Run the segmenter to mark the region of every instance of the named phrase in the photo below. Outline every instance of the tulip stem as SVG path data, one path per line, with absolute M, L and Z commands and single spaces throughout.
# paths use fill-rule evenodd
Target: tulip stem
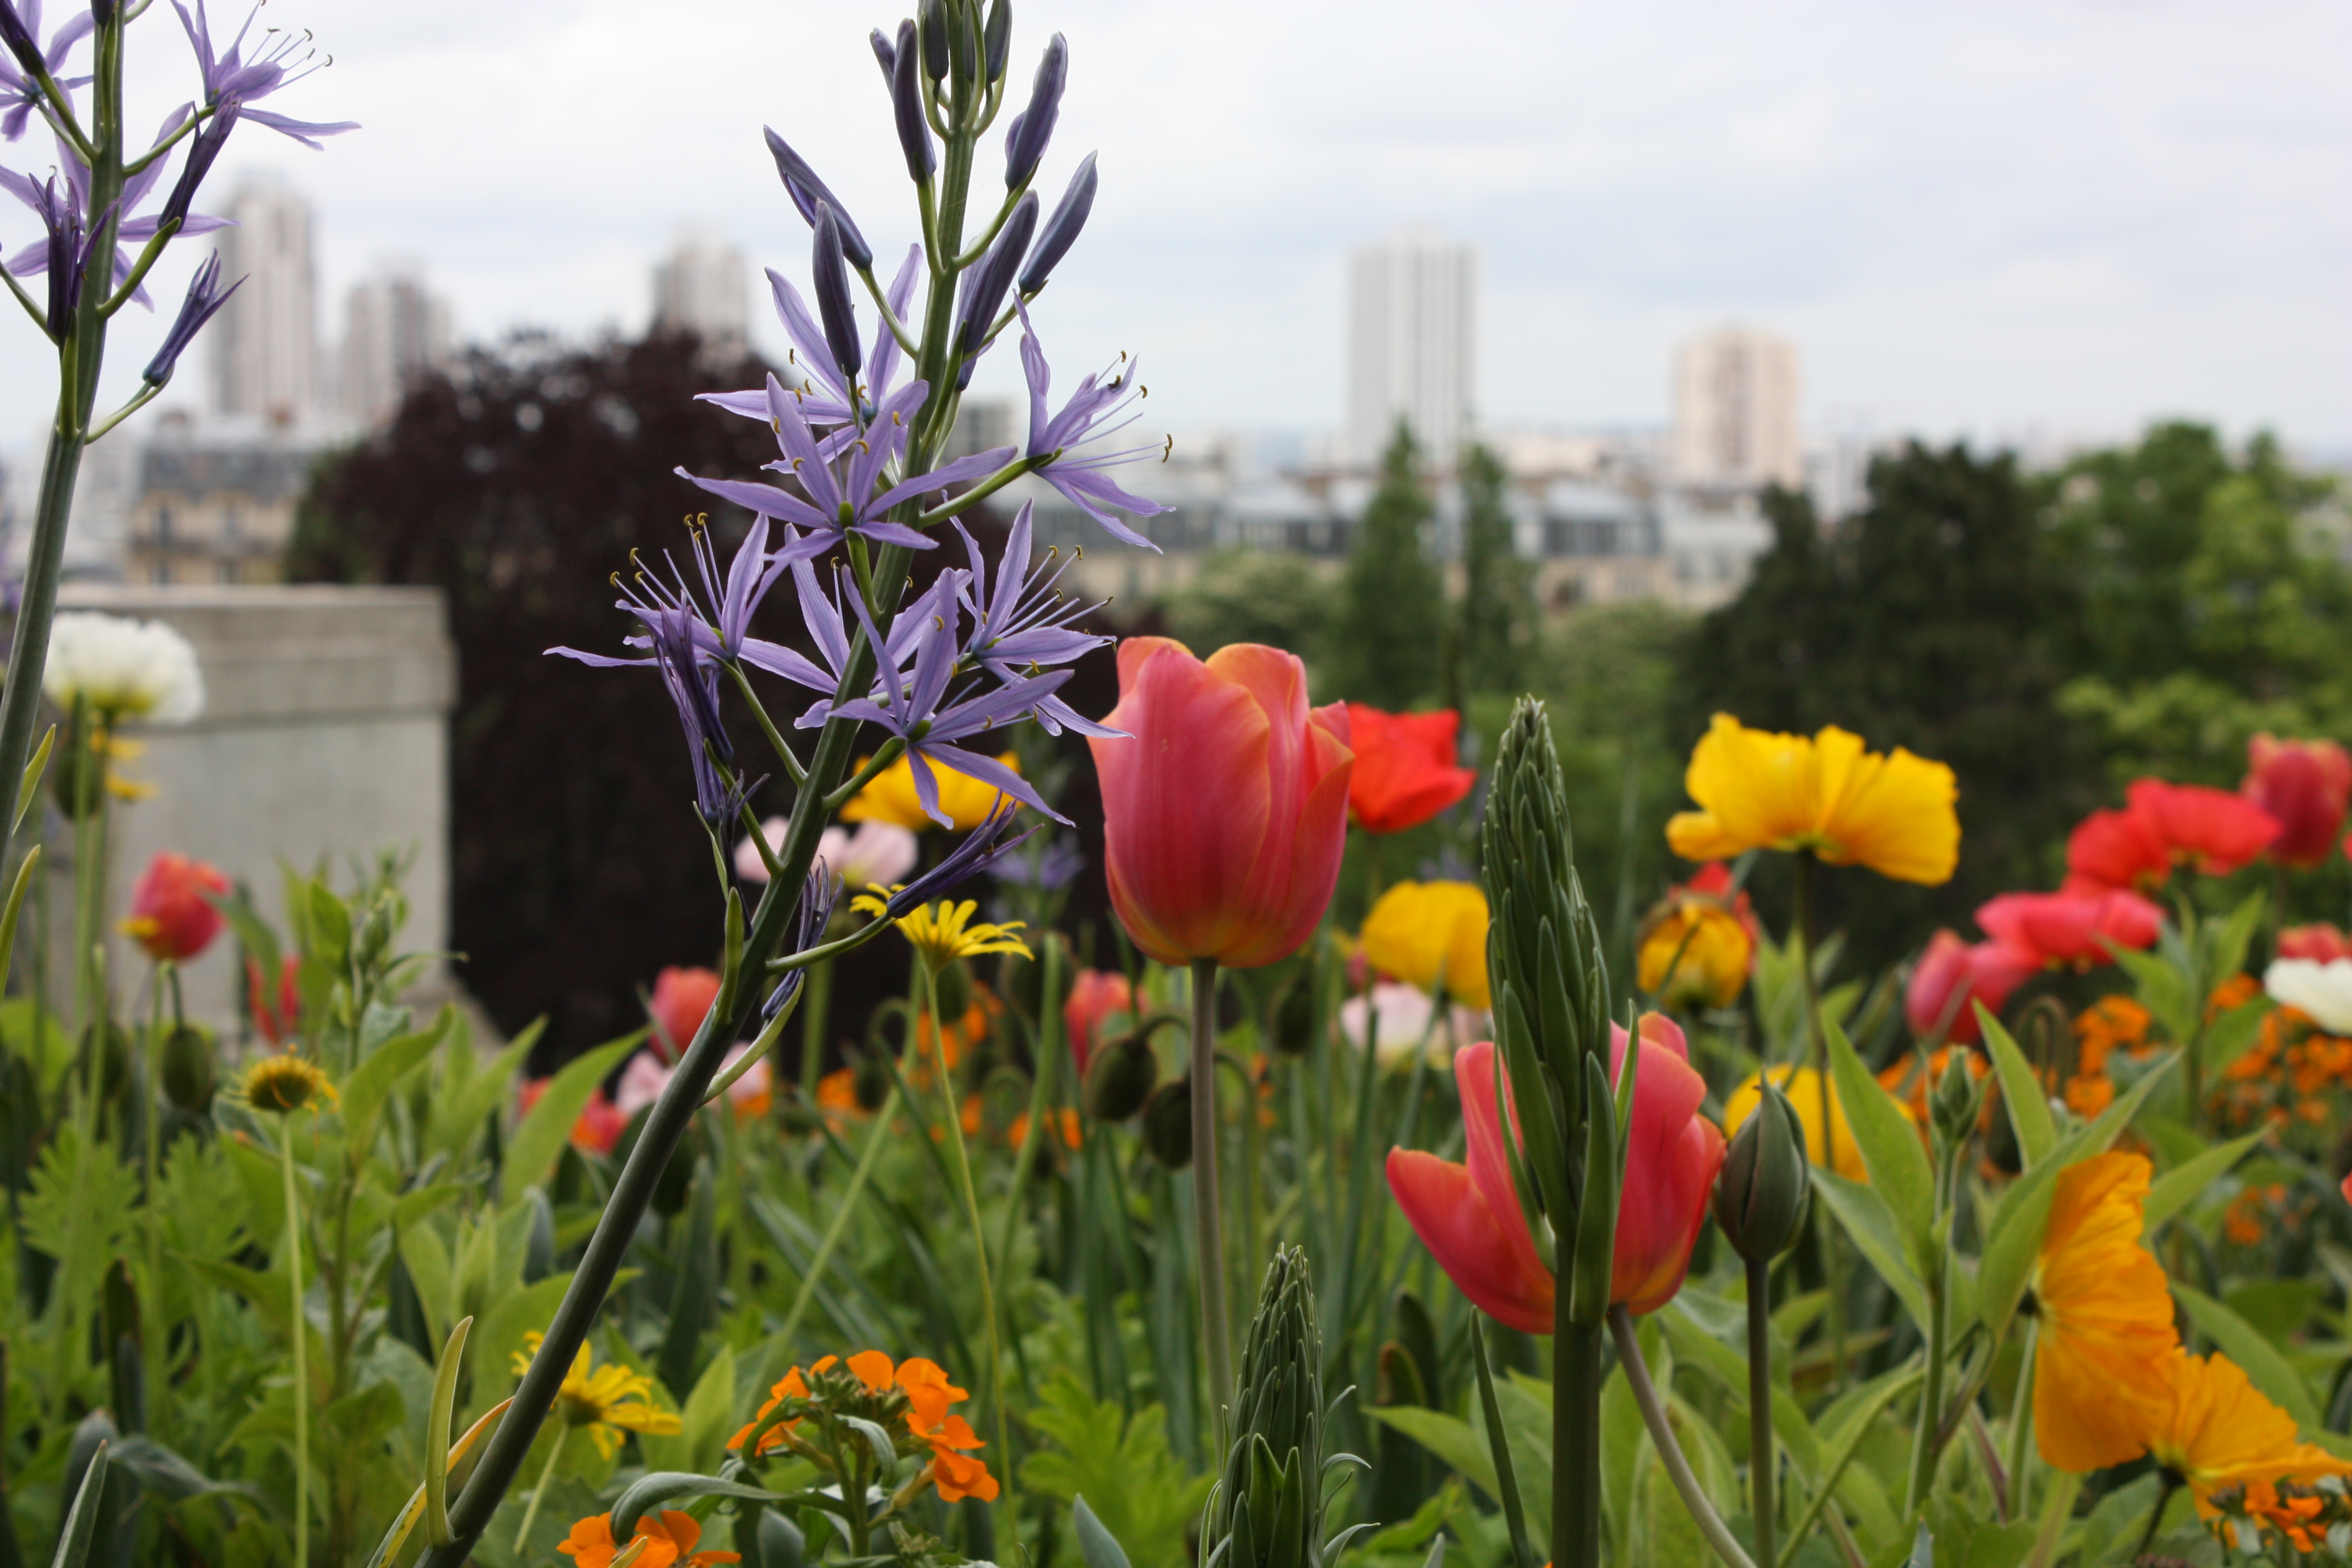
M 1770 1357 L 1769 1258 L 1746 1260 L 1750 1443 L 1750 1500 L 1756 1559 L 1766 1565 L 1777 1563 L 1775 1545 L 1777 1458 L 1773 1420 Z
M 1225 1408 L 1236 1394 L 1231 1348 L 1220 1196 L 1214 1064 L 1217 961 L 1198 957 L 1192 963 L 1191 1100 L 1195 1219 L 1203 1330 L 1213 1413 L 1223 1448 Z
M 1622 1302 L 1610 1308 L 1609 1321 L 1620 1361 L 1659 1458 L 1683 1502 L 1710 1546 L 1732 1568 L 1756 1568 L 1755 1561 L 1742 1549 L 1701 1488 L 1672 1429 L 1666 1410 L 1651 1379 L 1629 1311 Z M 1768 1450 L 1769 1446 L 1769 1396 L 1768 1371 L 1762 1405 L 1768 1413 L 1763 1426 Z M 1751 1298 L 1750 1317 L 1751 1357 L 1756 1339 L 1757 1317 Z M 1751 1281 L 1760 1265 L 1749 1265 Z M 1758 1521 L 1759 1532 L 1766 1528 L 1760 1513 Z M 1759 1546 L 1768 1539 L 1759 1533 Z M 1751 1392 L 1751 1415 L 1756 1399 Z M 1751 1391 L 1754 1386 L 1751 1363 Z
M 1813 886 L 1816 860 L 1810 850 L 1798 854 L 1794 911 L 1804 989 L 1807 1037 L 1816 1081 L 1822 1143 L 1820 1163 L 1832 1172 L 1837 1169 L 1836 1125 L 1825 1035 L 1822 1023 L 1813 931 Z M 1835 1226 L 1824 1209 L 1816 1205 L 1822 1267 L 1827 1289 L 1827 1317 L 1832 1352 L 1832 1392 L 1843 1389 L 1846 1362 L 1843 1266 Z
M 1552 1561 L 1559 1568 L 1600 1568 L 1601 1558 L 1600 1534 L 1602 1503 L 1600 1481 L 1599 1403 L 1602 1380 L 1601 1328 L 1576 1323 L 1570 1315 L 1573 1292 L 1563 1285 L 1555 1291 Z

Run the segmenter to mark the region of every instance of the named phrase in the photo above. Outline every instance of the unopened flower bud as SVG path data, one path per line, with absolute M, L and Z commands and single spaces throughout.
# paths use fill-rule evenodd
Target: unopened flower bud
M 880 67 L 887 89 L 893 87 L 898 52 L 890 36 L 875 27 L 869 34 L 869 43 Z
M 949 23 L 945 0 L 923 0 L 920 9 L 920 26 L 923 70 L 933 82 L 940 81 L 948 75 L 950 68 Z
M 9 0 L 0 0 L 0 40 L 29 73 L 46 70 L 46 63 L 37 41 Z
M 1731 1140 L 1716 1192 L 1713 1208 L 1719 1226 L 1735 1250 L 1750 1262 L 1764 1262 L 1786 1250 L 1800 1236 L 1808 1209 L 1811 1179 L 1801 1121 L 1783 1091 L 1768 1079 L 1760 1087 L 1761 1098 L 1755 1112 L 1747 1118 Z
M 213 1043 L 206 1031 L 183 1023 L 167 1033 L 161 1052 L 160 1084 L 169 1103 L 181 1110 L 199 1116 L 209 1109 L 216 1086 Z
M 1010 0 L 992 0 L 983 28 L 984 61 L 987 79 L 992 84 L 1003 77 L 1008 57 L 1012 20 L 1010 11 Z
M 871 268 L 874 254 L 845 209 L 803 158 L 771 129 L 763 128 L 763 134 L 789 197 L 806 222 L 814 227 L 820 205 L 832 207 L 839 231 L 839 247 L 851 266 L 862 271 Z
M 1150 1155 L 1167 1170 L 1181 1171 L 1189 1167 L 1193 1154 L 1190 1079 L 1171 1081 L 1155 1091 L 1145 1107 L 1141 1129 L 1143 1142 Z
M 819 202 L 815 208 L 813 262 L 814 282 L 827 345 L 845 382 L 854 383 L 863 363 L 847 276 L 842 233 L 837 216 L 828 202 Z
M 1158 1062 L 1147 1037 L 1132 1031 L 1109 1043 L 1097 1052 L 1086 1075 L 1085 1095 L 1087 1111 L 1096 1120 L 1108 1122 L 1124 1121 L 1150 1101 L 1157 1082 Z
M 1032 176 L 1047 148 L 1058 117 L 1059 105 L 1066 82 L 1068 53 L 1066 38 L 1058 33 L 1052 37 L 1038 67 L 1029 103 L 1009 128 L 1006 142 L 1006 188 L 1017 189 Z
M 1971 1070 L 1971 1054 L 1965 1047 L 1950 1049 L 1943 1071 L 1935 1087 L 1930 1108 L 1934 1131 L 1939 1144 L 1948 1148 L 1965 1142 L 1975 1127 L 1980 1102 L 1977 1077 Z
M 1269 1045 L 1276 1055 L 1297 1058 L 1306 1056 L 1312 1050 L 1315 1005 L 1311 981 L 1302 979 L 1290 986 L 1280 998 L 1274 1012 Z
M 853 1096 L 859 1109 L 869 1114 L 878 1110 L 887 1099 L 891 1088 L 890 1076 L 885 1062 L 878 1057 L 869 1055 L 861 1058 L 855 1066 L 852 1080 Z
M 1074 244 L 1087 222 L 1097 190 L 1096 153 L 1090 152 L 1078 166 L 1062 199 L 1044 225 L 1018 279 L 1018 289 L 1024 296 L 1034 295 L 1044 287 L 1055 268 Z
M 930 178 L 937 163 L 925 115 L 914 23 L 907 20 L 900 25 L 897 39 L 891 79 L 894 121 L 910 178 L 919 184 Z
M 1038 205 L 1034 193 L 1025 193 L 1005 221 L 1003 228 L 981 263 L 966 275 L 961 311 L 961 326 L 955 343 L 961 360 L 957 384 L 961 388 L 966 385 L 1036 226 Z
M 972 984 L 969 973 L 961 960 L 956 960 L 942 965 L 933 981 L 933 1004 L 934 1024 L 943 1020 L 948 1027 L 957 1026 L 972 1005 Z

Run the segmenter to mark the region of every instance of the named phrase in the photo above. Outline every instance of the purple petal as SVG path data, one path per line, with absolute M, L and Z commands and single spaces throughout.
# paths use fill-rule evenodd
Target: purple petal
M 805 500 L 776 487 L 748 482 L 701 478 L 679 467 L 673 471 L 710 494 L 763 514 L 802 523 L 812 528 L 825 528 L 832 521 L 808 505 Z

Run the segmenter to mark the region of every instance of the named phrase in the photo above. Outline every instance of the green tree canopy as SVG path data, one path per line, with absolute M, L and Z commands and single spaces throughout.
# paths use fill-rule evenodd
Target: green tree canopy
M 1436 690 L 1444 648 L 1446 612 L 1442 581 L 1423 536 L 1434 510 L 1422 477 L 1420 450 L 1409 428 L 1401 420 L 1383 460 L 1381 484 L 1366 508 L 1341 584 L 1339 637 L 1333 660 L 1339 695 L 1387 709 L 1405 710 Z

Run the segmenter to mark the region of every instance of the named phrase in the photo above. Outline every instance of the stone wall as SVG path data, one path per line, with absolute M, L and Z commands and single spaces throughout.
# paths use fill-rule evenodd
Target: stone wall
M 406 949 L 436 951 L 446 947 L 450 876 L 447 722 L 456 688 L 456 661 L 440 593 L 436 589 L 309 586 L 149 587 L 70 584 L 59 592 L 60 609 L 95 610 L 169 623 L 195 646 L 207 691 L 203 716 L 184 727 L 127 729 L 146 751 L 121 771 L 156 786 L 153 797 L 116 807 L 109 910 L 120 916 L 131 883 L 156 851 L 173 848 L 209 861 L 251 887 L 260 910 L 283 931 L 280 858 L 306 868 L 327 858 L 339 888 L 349 887 L 352 856 L 370 862 L 386 847 L 412 853 Z M 226 1022 L 235 1012 L 234 945 L 226 934 L 184 974 L 188 1009 L 206 1021 Z M 69 834 L 54 838 L 53 920 L 61 933 L 71 904 Z M 110 937 L 117 995 L 128 1001 L 144 960 L 119 935 Z

